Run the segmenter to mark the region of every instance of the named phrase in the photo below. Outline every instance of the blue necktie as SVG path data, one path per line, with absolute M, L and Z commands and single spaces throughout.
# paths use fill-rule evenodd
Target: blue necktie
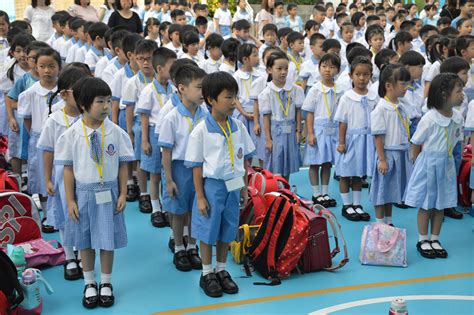
M 279 92 L 279 96 L 284 108 L 286 109 L 286 108 L 288 101 L 288 93 L 283 89 Z
M 361 98 L 361 104 L 364 109 L 365 109 L 366 115 L 366 121 L 367 127 L 365 128 L 370 128 L 370 114 L 369 109 L 368 98 L 365 96 Z
M 98 134 L 95 130 L 90 136 L 90 145 L 91 143 L 90 154 L 91 158 L 99 164 L 101 164 L 102 151 Z

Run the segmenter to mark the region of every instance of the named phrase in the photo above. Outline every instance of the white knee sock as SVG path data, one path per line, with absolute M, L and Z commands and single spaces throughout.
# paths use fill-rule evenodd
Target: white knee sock
M 419 234 L 419 242 L 425 241 L 429 240 L 428 235 L 425 235 Z M 432 248 L 429 243 L 425 243 L 421 245 L 421 248 L 424 250 L 430 249 Z
M 390 217 L 386 216 L 385 219 L 385 223 L 388 224 L 393 224 L 391 215 Z
M 101 284 L 108 283 L 110 284 L 111 282 L 111 278 L 112 274 L 109 274 L 101 273 Z M 105 287 L 101 289 L 100 292 L 101 295 L 110 296 L 112 295 L 112 292 L 110 288 L 109 287 Z
M 341 193 L 341 197 L 343 202 L 343 205 L 349 205 L 351 204 L 350 199 L 350 193 Z
M 73 248 L 72 246 L 65 246 L 63 245 L 63 247 L 65 254 L 65 260 L 74 260 L 76 259 Z M 60 238 L 61 242 L 64 243 L 64 231 L 62 228 L 60 231 L 59 229 Z M 67 268 L 70 269 L 77 267 L 78 266 L 72 266 L 76 264 L 75 263 L 73 264 L 68 264 Z M 71 267 L 69 266 L 71 265 Z
M 161 212 L 161 208 L 160 204 L 159 199 L 153 200 L 152 198 L 151 202 L 153 211 L 152 212 L 152 213 Z
M 322 193 L 323 195 L 327 195 L 328 193 L 328 185 L 322 185 Z
M 353 204 L 356 205 L 361 205 L 361 191 L 353 191 L 355 190 L 352 191 L 353 197 Z
M 90 271 L 88 272 L 83 272 L 84 279 L 85 285 L 92 284 L 96 284 L 94 271 Z M 87 297 L 96 296 L 97 294 L 97 290 L 94 288 L 88 288 L 85 293 L 86 298 Z
M 312 187 L 312 193 L 313 197 L 317 197 L 321 195 L 321 191 L 319 185 L 310 186 Z
M 203 264 L 202 266 L 203 268 L 202 275 L 205 276 L 213 272 L 212 268 L 212 264 L 206 265 Z

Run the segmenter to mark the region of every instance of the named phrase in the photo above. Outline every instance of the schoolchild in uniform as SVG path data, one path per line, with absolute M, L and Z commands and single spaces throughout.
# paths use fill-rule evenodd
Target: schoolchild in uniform
M 410 73 L 403 65 L 389 65 L 383 68 L 380 78 L 379 92 L 380 100 L 375 108 L 371 113 L 371 132 L 375 139 L 376 156 L 369 196 L 369 199 L 375 207 L 376 220 L 393 226 L 392 219 L 392 204 L 401 204 L 404 199 L 407 184 L 411 174 L 413 166 L 409 158 L 410 120 L 410 115 L 399 101 L 405 94 L 411 80 Z
M 326 54 L 321 59 L 319 63 L 319 72 L 321 76 L 321 80 L 310 89 L 302 107 L 303 111 L 307 112 L 306 117 L 306 126 L 308 131 L 303 162 L 304 165 L 310 165 L 309 176 L 312 189 L 312 198 L 315 204 L 319 204 L 325 207 L 333 207 L 337 205 L 336 200 L 328 195 L 328 191 L 331 168 L 335 161 L 336 147 L 338 139 L 338 123 L 334 121 L 334 116 L 339 98 L 343 95 L 344 91 L 338 90 L 334 81 L 336 76 L 339 72 L 341 64 L 340 58 L 333 54 Z
M 322 34 L 316 33 L 310 37 L 309 43 L 311 50 L 311 55 L 309 59 L 303 62 L 299 74 L 298 80 L 301 84 L 302 88 L 307 92 L 320 80 L 319 67 L 319 61 L 324 54 L 322 50 L 322 46 L 325 38 Z
M 114 28 L 108 28 L 106 32 L 104 34 L 104 39 L 106 44 L 106 48 L 104 50 L 104 56 L 103 56 L 97 61 L 96 66 L 94 73 L 94 77 L 102 78 L 102 74 L 105 69 L 109 64 L 114 62 L 115 61 L 117 57 L 113 48 L 112 42 L 111 38 L 114 33 L 118 31 L 118 29 Z
M 209 297 L 220 297 L 223 293 L 234 294 L 238 292 L 238 287 L 226 269 L 226 263 L 229 243 L 234 240 L 237 232 L 239 219 L 239 203 L 241 194 L 246 205 L 247 192 L 246 187 L 246 170 L 250 165 L 249 161 L 255 153 L 255 149 L 251 139 L 246 129 L 241 122 L 231 117 L 234 110 L 238 89 L 236 82 L 229 74 L 222 72 L 217 72 L 207 76 L 203 81 L 203 94 L 205 101 L 212 109 L 212 113 L 207 115 L 204 121 L 194 128 L 189 138 L 186 154 L 185 165 L 193 168 L 193 174 L 196 196 L 193 207 L 192 224 L 192 236 L 200 240 L 201 254 L 203 261 L 203 271 L 200 278 L 200 286 Z M 212 258 L 212 246 L 216 244 L 216 267 L 213 271 Z
M 81 62 L 81 63 L 85 62 L 85 58 L 87 53 L 90 49 L 92 43 L 89 34 L 89 29 L 94 23 L 89 21 L 84 24 L 83 29 L 83 33 L 79 28 L 78 32 L 82 42 L 82 46 L 79 47 L 76 51 L 74 55 L 74 62 Z
M 154 80 L 155 74 L 152 63 L 153 57 L 153 53 L 157 46 L 156 42 L 149 40 L 141 40 L 137 42 L 135 50 L 135 56 L 139 69 L 138 73 L 128 80 L 125 84 L 122 97 L 123 102 L 126 106 L 126 113 L 127 131 L 134 144 L 136 163 L 137 178 L 140 191 L 139 204 L 140 211 L 144 213 L 152 213 L 151 199 L 147 187 L 147 181 L 148 173 L 140 168 L 141 154 L 141 146 L 142 140 L 141 136 L 142 130 L 140 117 L 136 111 L 136 104 L 143 89 Z
M 263 52 L 264 52 L 266 48 L 271 47 L 277 46 L 277 34 L 278 30 L 276 25 L 271 23 L 268 23 L 263 26 L 262 30 L 264 42 L 260 47 L 259 50 L 259 57 L 261 61 L 263 58 Z M 263 67 L 265 68 L 265 66 L 263 63 Z
M 304 51 L 304 37 L 301 33 L 297 32 L 292 32 L 287 36 L 287 40 L 289 48 L 287 55 L 290 61 L 287 80 L 291 81 L 291 83 L 296 83 L 300 72 L 302 63 L 303 63 L 303 59 L 300 54 Z
M 370 215 L 363 211 L 361 204 L 362 176 L 372 176 L 373 158 L 375 154 L 373 138 L 370 132 L 370 114 L 376 104 L 376 96 L 369 93 L 368 87 L 372 74 L 372 63 L 370 59 L 366 57 L 356 57 L 352 63 L 350 69 L 350 74 L 353 85 L 353 89 L 346 92 L 340 99 L 335 115 L 335 120 L 339 122 L 339 139 L 337 147 L 336 164 L 336 174 L 340 176 L 339 186 L 343 203 L 342 211 L 342 215 L 352 221 L 370 221 Z M 349 185 L 351 179 L 352 185 L 353 201 L 350 200 Z
M 208 57 L 199 63 L 199 67 L 206 71 L 208 74 L 219 71 L 220 66 L 222 61 L 221 62 L 222 53 L 221 46 L 224 40 L 220 34 L 212 33 L 206 38 L 205 51 L 206 49 L 205 57 Z
M 103 80 L 110 86 L 113 93 L 115 92 L 112 83 L 115 77 L 118 77 L 118 72 L 127 62 L 127 56 L 123 48 L 123 40 L 126 36 L 130 34 L 127 30 L 118 30 L 111 35 L 111 46 L 115 56 L 105 67 L 101 74 L 101 79 Z M 99 63 L 96 67 L 96 72 L 98 69 Z
M 81 18 L 77 17 L 70 17 L 72 18 L 68 19 L 64 28 L 64 32 L 66 36 L 66 40 L 65 41 L 62 45 L 59 50 L 62 61 L 65 62 L 70 51 L 73 45 L 75 45 L 77 41 L 75 33 L 77 32 L 77 27 L 75 24 L 77 20 L 82 20 Z M 76 27 L 76 30 L 73 30 L 73 26 Z
M 289 79 L 287 79 L 289 63 L 287 55 L 281 52 L 275 52 L 268 57 L 267 64 L 267 68 L 272 80 L 258 97 L 258 101 L 260 108 L 260 112 L 264 115 L 263 119 L 264 123 L 266 142 L 266 148 L 269 152 L 270 156 L 266 168 L 275 173 L 283 176 L 288 179 L 290 174 L 299 171 L 300 163 L 299 145 L 301 138 L 301 109 L 304 99 L 304 93 L 301 87 L 297 86 Z
M 235 72 L 234 77 L 239 87 L 238 100 L 239 101 L 236 105 L 236 110 L 234 113 L 234 117 L 240 120 L 251 134 L 251 136 L 256 136 L 253 132 L 254 123 L 253 114 L 254 107 L 251 95 L 252 82 L 258 78 L 258 72 L 253 69 L 258 66 L 259 62 L 258 53 L 258 48 L 252 44 L 243 44 L 238 48 L 237 57 L 241 65 L 240 69 Z M 257 140 L 256 137 L 252 137 L 255 145 Z
M 375 65 L 374 59 L 377 54 L 381 51 L 384 43 L 384 30 L 381 26 L 377 25 L 372 25 L 367 28 L 365 35 L 365 39 L 369 46 L 369 50 L 371 51 L 372 55 L 372 60 L 374 67 L 374 73 L 372 78 L 372 82 L 378 81 L 380 74 L 379 70 Z
M 202 269 L 202 263 L 196 247 L 196 238 L 189 237 L 187 246 L 183 243 L 183 235 L 185 223 L 192 210 L 195 192 L 194 188 L 190 183 L 194 174 L 184 166 L 185 155 L 190 133 L 196 125 L 202 121 L 208 112 L 207 108 L 202 103 L 202 80 L 206 74 L 204 70 L 194 66 L 189 67 L 182 67 L 177 71 L 175 81 L 180 99 L 179 103 L 162 119 L 159 135 L 159 144 L 162 148 L 162 162 L 166 177 L 166 198 L 163 198 L 164 206 L 172 217 L 170 221 L 174 236 L 175 246 L 173 262 L 179 271 L 189 271 L 193 269 Z
M 183 48 L 183 54 L 179 57 L 182 58 L 186 58 L 191 59 L 195 62 L 198 63 L 202 61 L 200 57 L 199 56 L 199 37 L 198 33 L 192 30 L 188 30 L 186 31 L 182 31 L 180 37 L 181 35 L 181 40 Z
M 54 156 L 57 140 L 63 133 L 79 119 L 80 113 L 73 95 L 72 86 L 79 80 L 92 74 L 77 67 L 70 67 L 61 72 L 58 81 L 58 89 L 50 100 L 49 107 L 50 116 L 46 120 L 38 142 L 37 147 L 43 151 L 44 171 L 44 177 L 46 189 L 48 196 L 48 223 L 59 231 L 61 243 L 64 243 L 65 230 L 65 220 L 68 216 L 68 210 L 64 186 L 63 165 L 56 165 L 53 167 Z M 82 272 L 80 269 L 79 262 L 76 258 L 73 247 L 64 245 L 65 260 L 64 267 L 64 278 L 67 280 L 76 280 L 81 278 Z M 52 102 L 54 97 L 59 94 L 66 106 L 61 110 L 51 113 Z
M 87 52 L 84 58 L 84 62 L 90 67 L 91 71 L 95 74 L 96 65 L 100 58 L 104 56 L 105 52 L 104 50 L 107 46 L 105 39 L 105 33 L 108 29 L 107 25 L 101 22 L 97 22 L 90 25 L 88 29 L 88 33 L 91 40 L 92 44 L 90 48 Z
M 155 132 L 155 128 L 159 113 L 172 94 L 172 84 L 170 80 L 170 69 L 177 57 L 174 52 L 164 47 L 160 47 L 153 52 L 153 67 L 156 73 L 156 76 L 152 83 L 147 85 L 142 92 L 137 103 L 137 112 L 140 116 L 142 129 L 142 142 L 135 145 L 141 145 L 141 159 L 140 168 L 149 173 L 150 173 L 150 191 L 152 208 L 151 221 L 155 227 L 165 227 L 167 224 L 165 214 L 162 210 L 159 198 L 159 187 L 161 179 L 161 152 L 158 143 L 158 136 Z
M 41 150 L 37 148 L 37 143 L 45 121 L 48 116 L 48 106 L 51 96 L 57 91 L 57 79 L 61 66 L 61 59 L 59 54 L 53 48 L 45 48 L 37 51 L 36 56 L 36 65 L 39 77 L 39 81 L 35 83 L 28 89 L 20 94 L 18 102 L 18 116 L 24 119 L 24 124 L 30 135 L 28 150 L 28 192 L 31 194 L 39 194 L 40 198 L 41 207 L 46 214 L 47 212 L 47 196 L 43 178 L 43 159 Z M 44 217 L 42 224 L 47 225 L 47 221 Z
M 439 241 L 439 236 L 444 216 L 444 209 L 457 206 L 457 193 L 456 170 L 453 152 L 458 143 L 462 141 L 463 135 L 462 128 L 464 123 L 461 115 L 454 107 L 459 106 L 463 99 L 463 83 L 455 74 L 443 73 L 438 75 L 432 80 L 428 95 L 428 112 L 421 118 L 416 131 L 411 140 L 413 147 L 412 151 L 415 164 L 413 171 L 408 183 L 405 204 L 419 208 L 417 220 L 418 224 L 419 240 L 417 248 L 421 255 L 426 258 L 446 258 L 448 254 Z M 431 237 L 428 236 L 428 227 L 431 221 Z
M 232 35 L 231 34 L 231 28 L 232 18 L 230 10 L 228 8 L 228 4 L 229 6 L 228 0 L 220 0 L 219 3 L 219 8 L 215 11 L 214 16 L 214 28 L 216 32 L 220 34 L 224 37 Z
M 46 42 L 49 45 L 57 50 L 56 48 L 58 44 L 59 44 L 59 48 L 60 47 L 62 43 L 58 43 L 56 42 L 59 40 L 64 40 L 64 33 L 63 29 L 60 24 L 60 20 L 64 19 L 67 16 L 69 16 L 69 12 L 68 14 L 67 11 L 58 11 L 51 16 L 51 19 L 52 25 L 55 31 Z
M 431 64 L 430 69 L 426 69 L 427 73 L 424 77 L 424 97 L 427 98 L 429 89 L 430 83 L 439 72 L 440 67 L 441 63 L 445 60 L 450 56 L 451 42 L 449 38 L 441 35 L 438 39 L 432 42 L 431 46 L 427 47 L 428 55 L 428 60 Z
M 84 31 L 85 26 L 86 22 L 82 19 L 72 19 L 69 25 L 72 31 L 71 44 L 68 49 L 67 47 L 66 54 L 65 63 L 69 63 L 77 61 L 76 53 L 85 43 L 86 39 Z
M 81 253 L 85 285 L 82 303 L 85 308 L 108 307 L 113 305 L 115 300 L 111 282 L 114 251 L 127 245 L 127 236 L 123 211 L 126 205 L 127 162 L 134 160 L 132 144 L 127 133 L 108 119 L 110 107 L 111 91 L 105 82 L 97 78 L 84 78 L 73 86 L 74 98 L 82 114 L 82 119 L 74 124 L 60 136 L 56 144 L 55 165 L 64 165 L 64 185 L 69 214 L 65 222 L 65 234 L 64 245 L 75 246 Z M 96 250 L 100 250 L 101 270 L 100 285 L 98 289 L 94 272 Z
M 183 54 L 182 45 L 180 39 L 180 34 L 182 26 L 179 24 L 171 24 L 168 29 L 168 33 L 169 43 L 165 44 L 164 47 L 174 51 L 177 55 L 179 57 Z M 163 43 L 162 41 L 162 45 L 163 47 Z
M 221 48 L 224 59 L 223 63 L 219 66 L 219 71 L 223 71 L 229 73 L 229 74 L 234 75 L 234 74 L 236 70 L 237 56 L 238 47 L 240 46 L 240 42 L 237 39 L 233 38 L 228 38 L 223 41 Z

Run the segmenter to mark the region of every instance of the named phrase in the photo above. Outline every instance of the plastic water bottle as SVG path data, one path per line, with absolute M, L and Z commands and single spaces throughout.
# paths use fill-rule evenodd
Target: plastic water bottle
M 16 246 L 8 245 L 7 249 L 8 253 L 8 255 L 16 267 L 18 273 L 18 277 L 21 277 L 26 268 L 26 263 L 25 254 L 23 248 L 19 246 Z
M 22 277 L 22 287 L 25 294 L 25 300 L 21 303 L 21 307 L 27 310 L 33 310 L 41 305 L 40 284 L 37 280 L 35 272 L 30 269 L 28 269 L 23 272 Z
M 408 315 L 408 311 L 405 300 L 402 298 L 396 298 L 391 302 L 391 306 L 389 311 L 389 315 Z

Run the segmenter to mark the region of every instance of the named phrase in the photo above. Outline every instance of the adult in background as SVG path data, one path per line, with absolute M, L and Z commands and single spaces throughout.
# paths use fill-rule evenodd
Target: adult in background
M 90 5 L 90 0 L 74 0 L 74 4 L 69 7 L 68 10 L 71 16 L 79 17 L 86 21 L 95 22 L 99 22 L 97 11 L 94 7 Z
M 115 4 L 116 10 L 110 17 L 108 22 L 108 26 L 112 28 L 119 25 L 126 27 L 126 29 L 133 33 L 143 34 L 143 27 L 140 18 L 137 13 L 131 10 L 132 6 L 132 0 L 117 0 Z
M 54 8 L 50 5 L 52 0 L 31 0 L 31 4 L 25 10 L 24 15 L 24 19 L 30 23 L 33 31 L 33 35 L 37 40 L 46 42 L 50 38 L 54 31 L 52 25 L 51 17 L 55 12 Z
M 440 17 L 447 17 L 453 20 L 460 15 L 459 2 L 459 0 L 449 0 L 447 3 L 447 4 L 443 9 L 440 14 Z
M 273 23 L 273 18 L 274 0 L 263 0 L 262 2 L 261 9 L 257 14 L 256 18 L 257 26 L 257 36 L 259 40 L 262 40 L 263 38 L 262 30 L 265 25 L 269 23 Z
M 99 20 L 104 23 L 107 24 L 109 20 L 110 16 L 111 16 L 115 9 L 115 0 L 104 0 L 104 4 L 99 7 L 98 16 Z

